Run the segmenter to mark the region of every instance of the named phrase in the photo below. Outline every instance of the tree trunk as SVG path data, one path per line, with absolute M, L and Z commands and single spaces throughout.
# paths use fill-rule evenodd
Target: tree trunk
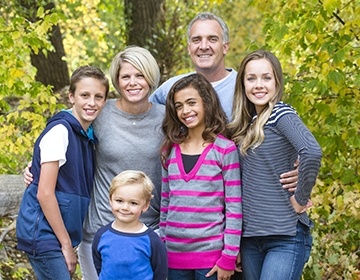
M 69 84 L 69 74 L 67 64 L 63 57 L 65 57 L 65 51 L 63 45 L 62 36 L 59 25 L 54 25 L 49 33 L 49 39 L 54 48 L 54 51 L 47 51 L 47 55 L 45 56 L 41 49 L 38 54 L 32 53 L 31 56 L 31 64 L 37 69 L 36 80 L 44 84 L 53 86 L 53 91 L 59 91 Z M 46 4 L 42 3 L 39 4 L 37 0 L 17 0 L 20 8 L 19 13 L 32 22 L 36 22 L 38 20 L 36 17 L 36 12 L 40 5 L 44 6 L 44 9 L 48 11 L 55 8 L 55 4 L 50 1 L 46 1 Z
M 48 52 L 46 57 L 41 51 L 37 54 L 31 53 L 31 62 L 33 66 L 37 68 L 36 80 L 44 84 L 53 86 L 53 91 L 58 91 L 69 85 L 70 82 L 67 64 L 62 58 L 65 57 L 65 53 L 62 41 L 62 37 L 59 25 L 55 25 L 52 29 L 49 35 L 49 39 L 55 50 L 51 52 Z
M 164 10 L 163 6 L 165 1 L 163 0 L 124 0 L 125 6 L 125 11 L 127 31 L 127 45 L 135 45 L 143 47 L 147 47 L 152 44 L 149 42 L 154 39 L 153 36 L 155 34 L 156 24 L 164 19 Z

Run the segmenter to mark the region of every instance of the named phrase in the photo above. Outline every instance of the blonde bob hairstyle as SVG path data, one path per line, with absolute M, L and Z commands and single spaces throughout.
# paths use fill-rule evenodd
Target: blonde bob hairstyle
M 110 74 L 112 83 L 117 92 L 122 96 L 121 91 L 119 87 L 119 74 L 123 63 L 125 62 L 129 63 L 133 66 L 144 75 L 144 77 L 150 88 L 149 95 L 157 88 L 160 80 L 160 72 L 159 67 L 155 59 L 149 51 L 141 47 L 135 46 L 129 46 L 122 51 L 117 54 L 113 59 L 110 68 Z
M 139 184 L 142 185 L 143 189 L 143 196 L 147 203 L 149 203 L 153 196 L 152 193 L 154 186 L 151 180 L 144 172 L 135 170 L 127 170 L 120 173 L 116 176 L 113 179 L 110 186 L 109 194 L 110 200 L 114 193 L 117 188 L 120 187 L 127 185 Z

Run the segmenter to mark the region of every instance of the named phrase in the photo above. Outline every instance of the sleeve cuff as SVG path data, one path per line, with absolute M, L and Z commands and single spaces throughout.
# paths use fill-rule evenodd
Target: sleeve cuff
M 224 256 L 223 254 L 220 259 L 216 262 L 216 265 L 222 269 L 227 270 L 235 270 L 236 266 L 236 257 Z

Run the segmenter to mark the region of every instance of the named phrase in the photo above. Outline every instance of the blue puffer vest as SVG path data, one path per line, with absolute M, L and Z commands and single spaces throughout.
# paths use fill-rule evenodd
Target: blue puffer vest
M 55 191 L 63 220 L 72 242 L 72 246 L 76 246 L 80 243 L 82 236 L 82 226 L 88 207 L 93 186 L 94 164 L 94 137 L 87 135 L 76 118 L 70 113 L 66 111 L 62 111 L 49 120 L 45 129 L 36 141 L 34 148 L 31 171 L 33 175 L 33 182 L 25 191 L 20 207 L 16 228 L 16 233 L 18 241 L 18 249 L 34 255 L 50 251 L 61 251 L 61 246 L 45 217 L 37 199 L 37 192 L 40 173 L 40 151 L 39 144 L 44 135 L 53 127 L 59 124 L 64 125 L 68 131 L 69 143 L 67 148 L 65 164 L 60 167 Z

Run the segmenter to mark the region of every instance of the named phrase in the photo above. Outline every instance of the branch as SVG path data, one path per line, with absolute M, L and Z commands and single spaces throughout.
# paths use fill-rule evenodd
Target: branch
M 333 12 L 332 15 L 344 26 L 346 22 L 335 12 Z M 350 29 L 350 30 L 354 35 L 357 41 L 360 41 L 360 40 L 359 36 L 355 33 L 353 29 Z M 319 1 L 322 6 L 323 4 L 321 0 L 320 0 Z
M 8 233 L 16 228 L 16 220 L 14 220 L 10 225 L 4 228 L 1 228 L 1 231 L 3 231 L 0 236 L 0 244 L 2 243 L 5 237 Z

